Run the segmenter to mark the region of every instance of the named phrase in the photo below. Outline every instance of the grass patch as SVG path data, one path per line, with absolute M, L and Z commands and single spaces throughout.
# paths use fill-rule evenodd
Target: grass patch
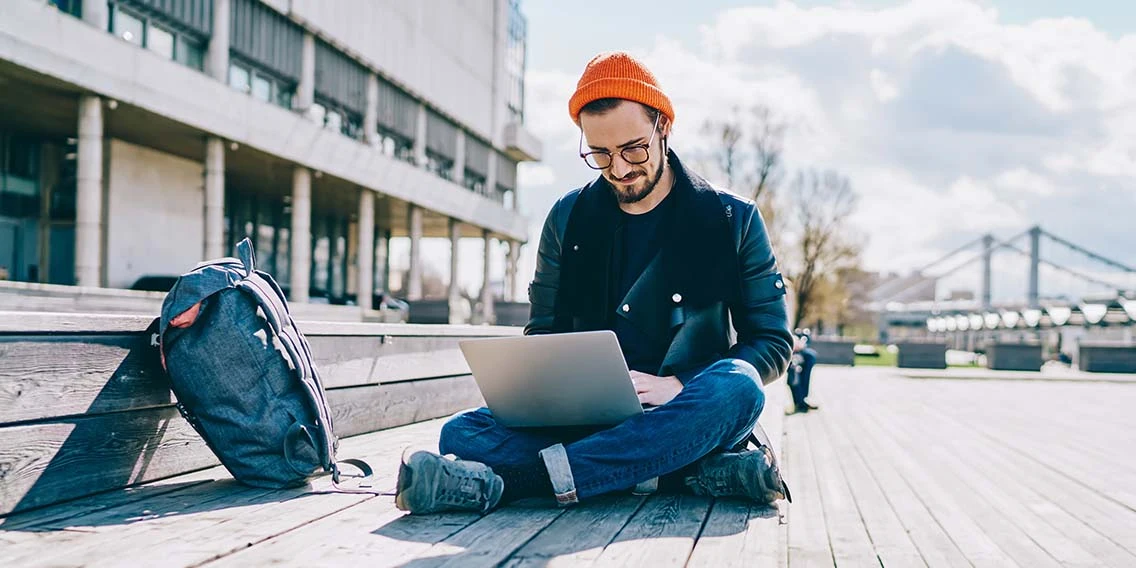
M 897 364 L 897 354 L 888 352 L 884 346 L 877 346 L 878 356 L 855 355 L 854 362 L 854 366 L 880 366 L 895 367 Z

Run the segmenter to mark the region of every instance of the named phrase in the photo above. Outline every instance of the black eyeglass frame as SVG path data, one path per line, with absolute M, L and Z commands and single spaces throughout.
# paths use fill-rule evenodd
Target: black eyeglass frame
M 631 165 L 637 165 L 645 163 L 650 160 L 650 147 L 657 132 L 659 122 L 660 112 L 656 116 L 648 142 L 644 144 L 633 145 L 622 148 L 618 153 L 625 162 Z M 614 158 L 612 153 L 606 150 L 583 152 L 583 132 L 581 128 L 579 147 L 580 156 L 588 167 L 597 170 L 604 170 L 612 166 Z M 626 152 L 634 150 L 642 150 L 645 155 L 644 159 L 636 161 L 627 158 Z M 598 161 L 593 166 L 593 162 L 599 156 L 607 156 L 607 164 L 601 167 Z

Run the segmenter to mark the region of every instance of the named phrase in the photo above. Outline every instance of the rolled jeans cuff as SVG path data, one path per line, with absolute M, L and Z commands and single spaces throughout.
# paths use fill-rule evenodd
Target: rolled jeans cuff
M 558 506 L 565 507 L 579 503 L 574 479 L 564 444 L 556 444 L 540 451 L 539 454 L 543 461 L 548 473 L 555 495 Z

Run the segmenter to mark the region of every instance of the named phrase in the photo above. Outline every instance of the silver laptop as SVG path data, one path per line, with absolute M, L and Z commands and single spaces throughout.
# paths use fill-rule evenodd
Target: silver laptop
M 501 424 L 513 427 L 548 426 L 614 425 L 643 412 L 615 334 L 609 330 L 572 333 L 466 340 L 459 344 L 489 409 Z

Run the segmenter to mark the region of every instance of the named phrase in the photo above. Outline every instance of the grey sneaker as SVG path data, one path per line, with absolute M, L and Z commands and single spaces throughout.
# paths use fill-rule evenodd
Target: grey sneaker
M 723 453 L 707 456 L 697 463 L 697 474 L 685 477 L 685 484 L 697 495 L 717 497 L 740 497 L 747 498 L 759 503 L 768 504 L 780 499 L 786 499 L 786 491 L 781 482 L 781 477 L 772 455 L 767 447 L 754 450 L 748 450 L 736 453 Z
M 497 505 L 502 495 L 504 485 L 502 479 L 487 466 L 478 462 L 464 461 L 419 450 L 402 461 L 398 477 L 395 501 L 397 507 L 401 510 L 417 514 L 426 514 L 447 511 L 475 511 L 485 514 Z

